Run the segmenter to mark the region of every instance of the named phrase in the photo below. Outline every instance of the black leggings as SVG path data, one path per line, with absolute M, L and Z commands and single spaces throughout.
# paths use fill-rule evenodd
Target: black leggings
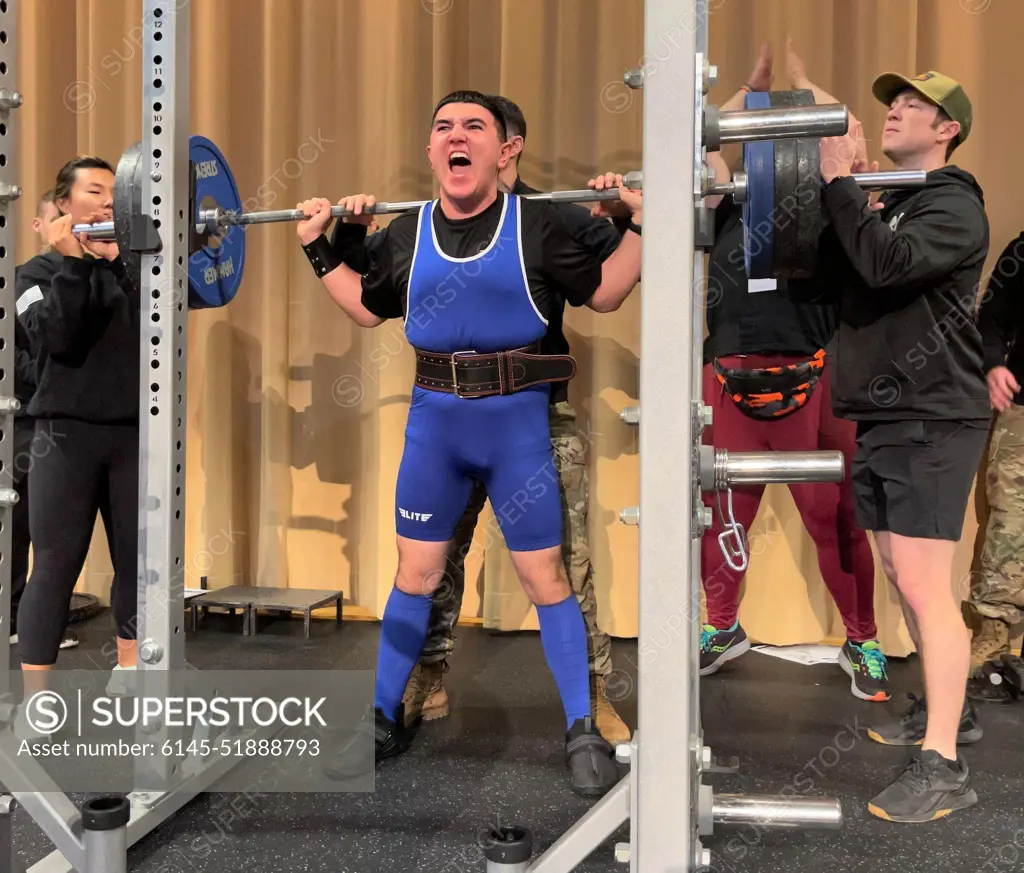
M 54 665 L 69 616 L 71 596 L 87 556 L 98 512 L 102 507 L 109 510 L 108 539 L 114 572 L 111 600 L 118 638 L 135 639 L 137 619 L 138 533 L 139 515 L 138 488 L 138 427 L 134 425 L 103 425 L 67 419 L 37 420 L 29 485 L 30 521 L 34 560 L 32 573 L 21 599 L 18 621 L 19 647 L 23 665 Z

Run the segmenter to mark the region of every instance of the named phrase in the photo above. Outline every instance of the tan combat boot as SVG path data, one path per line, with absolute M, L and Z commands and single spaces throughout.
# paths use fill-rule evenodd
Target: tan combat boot
M 971 667 L 972 671 L 979 669 L 985 662 L 1010 651 L 1010 627 L 1004 620 L 980 616 L 977 618 L 978 626 L 971 643 Z
M 601 677 L 595 677 L 593 684 L 593 704 L 596 726 L 605 740 L 613 746 L 623 743 L 628 743 L 631 738 L 631 732 L 621 718 L 606 695 L 605 680 Z
M 410 724 L 419 718 L 427 721 L 445 718 L 450 712 L 450 702 L 443 685 L 443 674 L 449 669 L 446 661 L 425 665 L 417 664 L 410 677 L 403 699 L 405 709 L 406 723 Z

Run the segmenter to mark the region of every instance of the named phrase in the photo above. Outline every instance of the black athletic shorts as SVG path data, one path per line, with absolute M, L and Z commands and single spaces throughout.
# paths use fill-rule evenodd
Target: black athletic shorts
M 991 424 L 989 420 L 969 421 L 911 420 L 907 421 L 862 421 L 857 423 L 857 450 L 851 467 L 851 480 L 857 523 L 864 530 L 928 539 L 960 541 L 970 493 L 981 462 Z

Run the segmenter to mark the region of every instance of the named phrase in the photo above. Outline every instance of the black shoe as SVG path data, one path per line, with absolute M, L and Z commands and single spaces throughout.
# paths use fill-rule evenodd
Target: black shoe
M 618 782 L 620 777 L 612 746 L 604 740 L 592 719 L 588 717 L 576 720 L 566 734 L 566 760 L 571 776 L 571 784 L 573 792 L 586 797 L 599 797 L 604 795 Z
M 750 642 L 737 620 L 730 629 L 720 630 L 708 624 L 703 625 L 700 643 L 700 675 L 705 676 L 715 673 L 727 662 L 739 657 L 750 649 Z
M 397 756 L 408 749 L 411 741 L 412 731 L 404 725 L 404 711 L 400 704 L 396 721 L 389 720 L 379 708 L 368 710 L 354 731 L 347 733 L 331 742 L 325 756 L 330 758 L 330 763 L 324 765 L 322 772 L 327 778 L 341 780 L 362 776 L 372 772 L 376 763 L 384 759 Z
M 907 711 L 900 717 L 899 721 L 867 730 L 867 735 L 876 742 L 889 745 L 904 746 L 920 745 L 924 740 L 927 724 L 926 700 L 910 692 L 907 696 L 913 701 Z M 966 697 L 957 736 L 957 743 L 964 745 L 976 743 L 983 737 L 983 731 L 977 720 L 973 705 Z
M 994 684 L 982 669 L 978 669 L 972 672 L 967 684 L 967 697 L 971 700 L 986 703 L 1010 704 L 1014 702 L 1014 698 L 1007 683 L 1001 680 L 999 684 Z
M 969 769 L 963 758 L 951 762 L 929 748 L 913 759 L 895 781 L 868 804 L 868 810 L 875 816 L 890 821 L 904 823 L 925 823 L 941 818 L 955 811 L 975 805 L 978 799 L 970 784 Z
M 856 644 L 848 640 L 843 644 L 838 660 L 839 666 L 851 677 L 851 690 L 854 696 L 863 700 L 883 702 L 888 701 L 891 695 L 888 689 L 887 662 L 878 642 L 874 640 Z

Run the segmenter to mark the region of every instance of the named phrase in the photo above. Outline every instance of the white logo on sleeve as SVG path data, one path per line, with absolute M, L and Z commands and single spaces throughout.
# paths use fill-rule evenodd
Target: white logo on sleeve
M 895 232 L 897 230 L 900 220 L 904 217 L 905 213 L 900 213 L 899 215 L 895 216 L 890 220 L 889 225 L 890 229 Z
M 402 517 L 411 521 L 428 522 L 432 517 L 433 513 L 424 513 L 412 512 L 400 507 L 399 511 Z
M 34 304 L 42 300 L 43 296 L 39 286 L 35 285 L 28 289 L 19 296 L 16 302 L 16 311 L 18 315 L 22 315 L 29 308 Z

